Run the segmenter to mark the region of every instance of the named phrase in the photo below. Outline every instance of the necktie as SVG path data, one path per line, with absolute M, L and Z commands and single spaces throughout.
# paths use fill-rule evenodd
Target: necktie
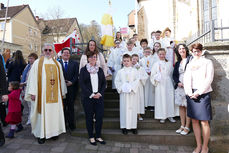
M 68 62 L 64 62 L 64 68 L 65 72 L 67 72 L 68 64 Z

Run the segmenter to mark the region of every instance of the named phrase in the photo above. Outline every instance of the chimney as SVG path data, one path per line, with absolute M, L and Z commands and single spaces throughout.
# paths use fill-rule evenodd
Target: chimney
M 39 20 L 39 16 L 38 16 L 35 17 L 37 22 Z
M 6 9 L 5 8 L 3 3 L 0 3 L 0 10 Z

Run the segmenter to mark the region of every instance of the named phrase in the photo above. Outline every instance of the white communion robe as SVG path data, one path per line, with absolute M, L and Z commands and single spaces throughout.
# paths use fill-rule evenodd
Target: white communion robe
M 118 72 L 115 79 L 115 83 L 117 90 L 120 95 L 120 128 L 123 129 L 123 128 L 130 129 L 136 129 L 137 127 L 137 101 L 136 99 L 138 98 L 137 91 L 138 93 L 139 80 L 138 73 L 136 69 L 131 67 L 125 67 L 118 71 Z M 131 92 L 127 93 L 124 93 L 123 90 L 123 84 L 124 84 L 127 83 L 129 84 L 131 88 Z
M 67 89 L 61 66 L 59 62 L 56 63 L 59 65 L 59 71 L 57 66 L 52 58 L 48 59 L 49 58 L 44 57 L 43 65 L 41 70 L 42 74 L 41 81 L 41 99 L 40 112 L 39 114 L 38 97 L 38 75 L 39 59 L 35 61 L 30 71 L 28 79 L 25 98 L 27 101 L 31 101 L 31 118 L 30 117 L 31 122 L 32 132 L 35 137 L 41 138 L 45 138 L 47 139 L 58 135 L 66 132 L 65 126 L 65 122 L 63 109 L 62 96 L 65 96 L 67 92 Z M 49 90 L 52 80 L 46 80 L 48 72 L 54 79 L 56 77 L 55 83 L 57 88 Z M 35 101 L 31 100 L 31 95 L 35 95 Z M 54 101 L 47 100 L 49 96 Z M 56 70 L 56 73 L 49 73 L 51 72 Z M 49 69 L 50 64 L 52 68 Z M 55 92 L 51 91 L 55 90 Z
M 172 38 L 168 37 L 164 37 L 162 40 L 164 47 L 166 50 L 166 58 L 170 63 L 171 61 L 173 65 L 175 59 L 174 58 L 175 54 L 173 50 L 173 46 L 169 43 L 172 41 L 174 41 Z
M 172 76 L 173 68 L 172 63 L 163 61 L 159 61 L 154 64 L 152 69 L 151 72 L 151 76 L 150 78 L 152 83 L 155 87 L 155 119 L 165 119 L 169 117 L 173 117 L 175 116 L 175 112 L 174 93 L 174 88 L 172 80 Z
M 145 114 L 145 97 L 144 88 L 146 81 L 149 77 L 144 68 L 142 67 L 138 64 L 136 64 L 135 66 L 134 64 L 134 69 L 135 67 L 138 72 L 139 78 L 140 83 L 139 81 L 138 93 L 137 91 L 138 98 L 137 101 L 138 99 L 137 105 L 138 103 L 137 107 L 138 105 L 138 114 Z
M 113 67 L 111 68 L 115 71 L 113 72 L 112 73 L 112 89 L 116 89 L 114 81 L 117 73 L 119 69 L 120 70 L 121 69 L 122 59 L 121 60 L 122 56 L 122 55 L 125 50 L 124 48 L 116 48 L 112 49 L 110 54 L 109 57 L 107 64 L 108 67 Z
M 147 79 L 144 87 L 145 103 L 145 107 L 151 106 L 155 106 L 155 91 L 154 87 L 155 88 L 152 84 L 150 80 L 150 77 L 147 78 L 149 79 Z M 152 67 L 154 63 L 158 61 L 159 59 L 157 54 L 152 55 L 147 57 L 145 55 L 140 61 L 140 65 L 144 68 L 146 72 L 151 72 Z

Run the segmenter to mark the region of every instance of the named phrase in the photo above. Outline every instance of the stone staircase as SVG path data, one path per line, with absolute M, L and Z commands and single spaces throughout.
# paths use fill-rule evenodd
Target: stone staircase
M 176 118 L 177 122 L 175 123 L 170 123 L 167 119 L 165 124 L 160 124 L 159 121 L 154 119 L 154 113 L 146 110 L 145 115 L 141 116 L 145 119 L 142 121 L 138 121 L 138 134 L 136 135 L 132 134 L 132 132 L 129 132 L 128 135 L 123 135 L 120 129 L 119 116 L 119 94 L 111 89 L 111 82 L 112 81 L 108 80 L 108 88 L 106 89 L 104 103 L 104 116 L 103 123 L 102 136 L 105 140 L 109 140 L 125 142 L 137 142 L 154 144 L 167 145 L 185 145 L 194 146 L 195 142 L 193 133 L 186 136 L 182 136 L 175 133 L 175 130 L 179 128 L 180 124 L 179 118 Z M 72 135 L 77 136 L 84 137 L 88 137 L 86 129 L 85 118 L 81 116 L 81 119 L 77 121 L 77 130 L 72 133 Z

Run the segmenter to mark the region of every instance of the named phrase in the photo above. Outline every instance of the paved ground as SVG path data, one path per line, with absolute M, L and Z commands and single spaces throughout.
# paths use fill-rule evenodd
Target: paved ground
M 40 145 L 31 133 L 29 126 L 25 126 L 24 130 L 20 132 L 15 134 L 15 138 L 11 139 L 6 138 L 6 144 L 0 148 L 0 153 L 109 153 L 113 153 L 117 152 L 126 153 L 163 153 L 191 153 L 193 149 L 189 147 L 183 146 L 172 146 L 154 145 L 148 144 L 134 143 L 128 142 L 130 143 L 117 142 L 107 141 L 107 144 L 105 145 L 98 144 L 97 146 L 93 146 L 89 144 L 87 139 L 85 138 L 76 137 L 72 136 L 68 133 L 61 135 L 58 140 L 54 141 L 55 140 L 47 140 L 45 144 Z M 9 126 L 3 129 L 6 135 L 9 129 Z

